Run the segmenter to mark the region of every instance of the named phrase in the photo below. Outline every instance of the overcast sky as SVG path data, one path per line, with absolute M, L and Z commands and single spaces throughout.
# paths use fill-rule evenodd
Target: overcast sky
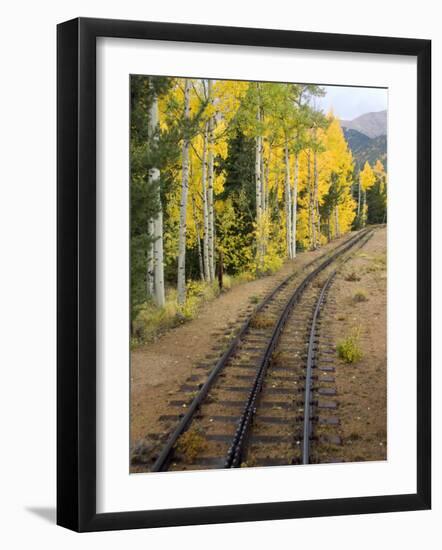
M 388 91 L 384 89 L 337 86 L 323 86 L 327 94 L 322 98 L 315 98 L 317 107 L 321 108 L 326 113 L 332 109 L 335 115 L 341 119 L 346 120 L 351 120 L 365 113 L 379 111 L 387 109 L 387 103 Z

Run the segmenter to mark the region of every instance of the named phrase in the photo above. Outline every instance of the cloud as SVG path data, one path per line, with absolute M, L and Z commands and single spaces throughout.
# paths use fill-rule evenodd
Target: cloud
M 333 109 L 334 114 L 341 119 L 347 120 L 351 120 L 365 113 L 379 111 L 387 109 L 388 89 L 336 86 L 323 86 L 326 94 L 323 98 L 315 98 L 317 107 L 322 109 L 326 113 Z

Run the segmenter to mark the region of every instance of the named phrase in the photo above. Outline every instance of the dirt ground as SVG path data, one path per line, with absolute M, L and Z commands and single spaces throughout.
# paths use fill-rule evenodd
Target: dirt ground
M 337 414 L 340 420 L 340 433 L 343 444 L 335 450 L 336 458 L 351 461 L 385 460 L 387 456 L 387 347 L 386 343 L 387 285 L 386 228 L 377 230 L 365 246 L 358 251 L 339 273 L 330 291 L 330 298 L 336 305 L 331 316 L 325 307 L 323 326 L 336 344 L 351 335 L 359 334 L 359 345 L 363 355 L 361 360 L 354 363 L 347 363 L 340 359 L 336 358 L 336 376 L 337 398 L 339 405 Z
M 158 432 L 163 428 L 158 416 L 169 413 L 168 403 L 178 391 L 180 387 L 192 373 L 192 368 L 209 356 L 214 360 L 221 350 L 220 339 L 226 338 L 225 333 L 238 327 L 243 321 L 246 315 L 250 315 L 254 307 L 250 298 L 262 298 L 267 294 L 284 278 L 294 271 L 300 271 L 311 260 L 334 248 L 351 236 L 350 235 L 335 241 L 317 251 L 299 254 L 295 260 L 286 263 L 278 273 L 252 282 L 237 285 L 216 299 L 204 305 L 197 318 L 168 332 L 155 342 L 138 348 L 131 353 L 131 443 L 136 442 L 152 432 Z M 223 346 L 228 342 L 224 339 Z

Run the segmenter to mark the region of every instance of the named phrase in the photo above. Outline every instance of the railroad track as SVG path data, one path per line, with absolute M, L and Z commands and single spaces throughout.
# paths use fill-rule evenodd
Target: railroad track
M 303 269 L 310 272 L 301 280 L 293 274 L 282 281 L 256 309 L 254 315 L 247 320 L 204 381 L 198 385 L 186 384 L 180 389 L 189 397 L 169 404 L 180 409 L 179 415 L 165 415 L 161 420 L 179 423 L 166 436 L 158 434 L 158 450 L 153 457 L 149 471 L 179 470 L 304 463 L 309 462 L 314 423 L 336 426 L 336 418 L 327 413 L 335 404 L 321 399 L 334 395 L 332 368 L 325 364 L 318 368 L 320 355 L 324 353 L 319 344 L 320 311 L 335 273 L 334 266 L 338 260 L 345 261 L 356 246 L 362 246 L 372 233 L 365 229 L 330 252 L 314 260 Z M 340 443 L 332 434 L 328 439 L 329 444 Z M 326 410 L 326 414 L 317 415 L 316 410 Z
M 332 429 L 340 423 L 333 414 L 338 404 L 333 400 L 336 394 L 332 357 L 323 357 L 329 352 L 334 353 L 333 343 L 320 338 L 320 313 L 326 301 L 328 291 L 337 271 L 333 271 L 324 279 L 317 280 L 306 288 L 297 301 L 296 307 L 289 310 L 277 342 L 265 369 L 265 374 L 260 374 L 261 383 L 245 407 L 237 430 L 236 437 L 229 450 L 224 467 L 281 465 L 294 464 L 306 464 L 311 462 L 311 446 L 314 435 L 313 428 L 317 422 Z M 321 436 L 321 441 L 336 445 L 340 443 L 338 436 L 332 433 Z

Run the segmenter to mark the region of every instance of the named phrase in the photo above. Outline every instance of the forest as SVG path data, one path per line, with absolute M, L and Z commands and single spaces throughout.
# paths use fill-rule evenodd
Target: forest
M 358 170 L 338 118 L 317 108 L 315 99 L 325 94 L 324 89 L 316 85 L 142 76 L 131 75 L 130 159 L 131 233 L 131 337 L 134 344 L 148 340 L 160 326 L 167 327 L 193 317 L 201 301 L 240 281 L 247 281 L 277 271 L 286 260 L 293 260 L 299 252 L 316 249 L 330 241 L 369 224 L 386 223 L 387 177 L 383 164 L 379 159 L 371 165 L 367 162 Z

